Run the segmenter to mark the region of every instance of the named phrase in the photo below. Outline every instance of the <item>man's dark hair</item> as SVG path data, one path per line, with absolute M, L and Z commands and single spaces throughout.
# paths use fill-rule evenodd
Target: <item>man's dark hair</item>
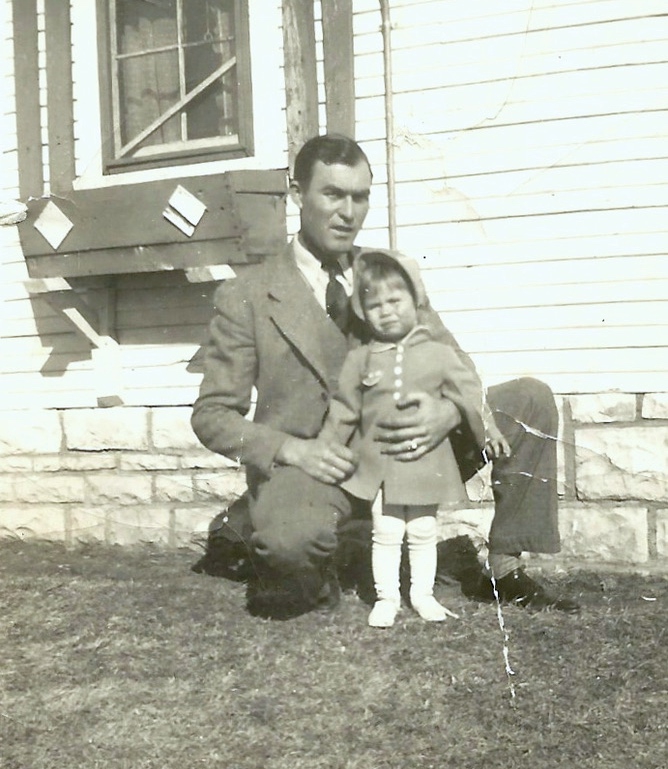
M 344 135 L 331 133 L 311 138 L 303 146 L 295 159 L 293 179 L 305 188 L 309 186 L 313 173 L 313 169 L 317 161 L 322 161 L 325 165 L 340 164 L 351 166 L 355 166 L 360 163 L 365 163 L 372 174 L 368 158 L 356 141 Z

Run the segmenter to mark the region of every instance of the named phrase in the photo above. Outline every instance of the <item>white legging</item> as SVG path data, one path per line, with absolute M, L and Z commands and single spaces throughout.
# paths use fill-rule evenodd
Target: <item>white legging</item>
M 400 568 L 402 544 L 405 535 L 408 543 L 410 574 L 410 601 L 414 604 L 423 598 L 432 597 L 437 564 L 437 533 L 435 516 L 438 506 L 386 505 L 382 503 L 382 497 L 380 493 L 372 508 L 373 520 L 373 535 L 372 564 L 374 580 L 378 600 L 390 600 L 400 605 Z

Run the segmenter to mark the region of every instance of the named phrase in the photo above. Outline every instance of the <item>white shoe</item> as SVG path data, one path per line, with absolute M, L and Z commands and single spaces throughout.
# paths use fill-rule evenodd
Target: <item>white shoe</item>
M 433 596 L 426 596 L 412 601 L 412 607 L 423 620 L 430 622 L 440 622 L 445 621 L 447 617 L 459 619 L 458 615 L 442 606 Z
M 397 614 L 399 610 L 399 606 L 394 602 L 390 600 L 384 599 L 376 602 L 368 618 L 368 624 L 370 627 L 383 628 L 388 628 L 393 626 Z

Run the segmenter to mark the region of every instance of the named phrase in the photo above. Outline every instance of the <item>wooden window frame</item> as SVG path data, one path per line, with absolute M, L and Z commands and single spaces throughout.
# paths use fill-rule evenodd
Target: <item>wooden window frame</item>
M 97 32 L 100 97 L 101 136 L 103 175 L 152 168 L 171 167 L 179 165 L 252 156 L 254 152 L 253 130 L 252 89 L 248 0 L 235 0 L 235 23 L 236 69 L 238 88 L 238 140 L 233 143 L 205 146 L 194 146 L 184 149 L 172 150 L 136 157 L 116 158 L 117 142 L 114 114 L 114 90 L 111 42 L 111 4 L 109 0 L 97 0 Z

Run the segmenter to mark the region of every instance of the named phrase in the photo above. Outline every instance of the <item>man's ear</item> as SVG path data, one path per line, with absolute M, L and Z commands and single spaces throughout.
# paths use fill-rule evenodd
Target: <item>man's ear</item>
M 302 207 L 302 191 L 301 186 L 299 182 L 294 179 L 290 181 L 289 192 L 290 198 L 300 211 Z

